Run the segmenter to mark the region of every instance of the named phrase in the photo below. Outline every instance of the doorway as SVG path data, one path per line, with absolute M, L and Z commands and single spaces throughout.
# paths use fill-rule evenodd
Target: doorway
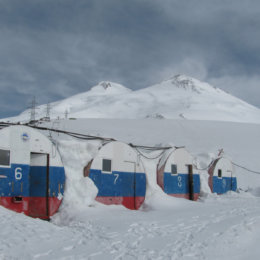
M 29 214 L 31 217 L 48 218 L 49 216 L 49 196 L 48 192 L 49 186 L 49 154 L 34 153 L 30 153 L 30 162 L 29 185 Z
M 189 196 L 189 200 L 194 200 L 194 186 L 193 171 L 193 166 L 191 165 L 187 165 L 188 169 L 188 186 Z
M 127 208 L 132 209 L 137 209 L 136 192 L 136 163 L 131 161 L 124 161 L 124 164 L 127 169 L 128 174 L 128 178 L 125 178 L 124 183 L 123 181 L 123 186 L 122 188 L 127 191 L 128 191 L 129 194 L 127 198 L 124 199 L 124 204 Z

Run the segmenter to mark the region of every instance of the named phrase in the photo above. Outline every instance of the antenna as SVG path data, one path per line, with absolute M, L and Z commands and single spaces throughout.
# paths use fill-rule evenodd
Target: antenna
M 222 148 L 217 151 L 219 151 L 218 156 L 219 157 L 223 155 L 224 153 L 224 149 Z
M 46 115 L 45 119 L 46 121 L 50 121 L 50 116 L 51 106 L 49 102 L 46 104 Z
M 31 103 L 29 107 L 31 109 L 30 112 L 30 122 L 34 123 L 35 122 L 36 108 L 36 104 L 37 104 L 35 96 L 34 95 Z
M 67 108 L 65 111 L 65 119 L 68 119 L 68 113 L 69 113 Z

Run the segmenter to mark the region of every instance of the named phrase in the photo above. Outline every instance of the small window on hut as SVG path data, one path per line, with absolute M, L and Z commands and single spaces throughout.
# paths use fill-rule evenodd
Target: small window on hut
M 103 159 L 102 164 L 102 171 L 105 172 L 112 172 L 111 167 L 111 160 L 107 159 Z
M 0 165 L 7 166 L 9 166 L 10 162 L 10 151 L 8 150 L 4 150 L 0 149 Z
M 218 169 L 218 177 L 221 178 L 222 178 L 222 170 L 220 169 Z
M 172 164 L 171 167 L 171 174 L 177 174 L 177 165 L 176 164 Z

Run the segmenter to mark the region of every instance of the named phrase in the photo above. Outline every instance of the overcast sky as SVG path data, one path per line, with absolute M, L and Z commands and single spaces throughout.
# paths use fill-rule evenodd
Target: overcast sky
M 26 109 L 34 96 L 39 104 L 56 101 L 87 90 L 102 80 L 108 80 L 120 83 L 131 89 L 139 89 L 159 82 L 176 74 L 186 74 L 208 82 L 260 108 L 260 0 L 118 0 L 0 0 L 0 91 L 1 95 L 0 118 L 16 115 Z

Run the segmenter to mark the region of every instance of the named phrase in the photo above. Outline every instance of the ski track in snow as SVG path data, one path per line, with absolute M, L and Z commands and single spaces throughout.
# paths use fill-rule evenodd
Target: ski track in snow
M 140 222 L 131 224 L 124 237 L 127 242 L 118 241 L 114 243 L 114 249 L 118 254 L 114 259 L 135 259 L 133 258 L 142 259 L 208 259 L 204 251 L 208 248 L 213 247 L 219 241 L 224 241 L 221 244 L 221 250 L 225 250 L 234 245 L 241 234 L 246 230 L 252 230 L 252 225 L 256 222 L 255 218 L 247 218 L 245 210 L 236 209 L 236 210 L 231 209 L 230 211 L 223 211 L 208 217 L 212 220 L 207 220 L 198 215 L 192 216 L 190 220 L 184 223 L 181 219 L 177 223 L 164 225 L 160 225 L 160 222 Z M 243 221 L 238 224 L 229 224 L 235 216 L 243 219 Z M 216 232 L 212 234 L 207 233 L 210 227 L 210 231 L 216 225 Z M 158 248 L 158 239 L 160 242 L 160 248 Z M 226 215 L 230 215 L 230 222 L 229 219 Z M 129 243 L 129 240 L 134 242 Z
M 149 211 L 129 212 L 122 207 L 121 211 L 114 208 L 108 213 L 109 208 L 105 208 L 102 214 L 108 214 L 108 219 L 100 217 L 99 213 L 85 211 L 85 220 L 75 218 L 67 223 L 57 220 L 52 223 L 36 219 L 31 219 L 25 216 L 4 210 L 0 212 L 1 233 L 0 248 L 0 259 L 105 259 L 221 259 L 243 259 L 253 253 L 252 259 L 260 253 L 260 249 L 256 248 L 251 252 L 253 241 L 258 241 L 260 228 L 260 199 L 253 197 L 225 195 L 222 202 L 219 198 L 210 198 L 202 202 L 193 202 L 191 209 L 186 205 L 181 208 L 177 208 L 175 213 L 171 210 L 159 211 L 155 210 Z

